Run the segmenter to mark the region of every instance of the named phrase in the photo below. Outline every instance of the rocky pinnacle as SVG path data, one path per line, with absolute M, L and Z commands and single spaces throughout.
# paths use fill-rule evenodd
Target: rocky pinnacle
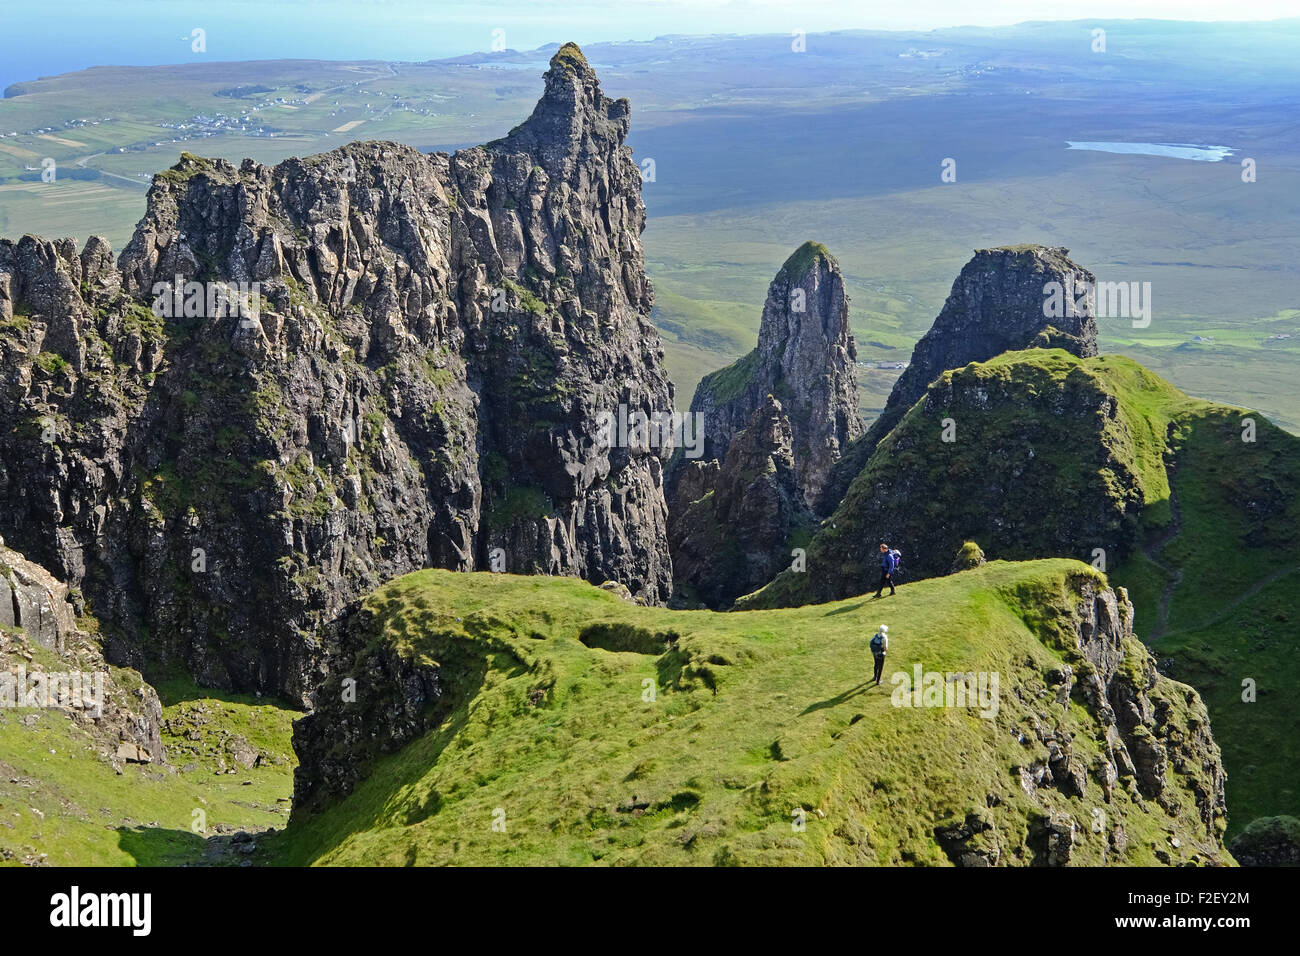
M 578 47 L 568 43 L 554 55 L 533 115 L 499 141 L 447 155 L 384 142 L 361 142 L 272 166 L 191 157 L 154 178 L 145 215 L 115 268 L 105 242 L 94 238 L 78 256 L 73 240 L 0 242 L 0 420 L 17 424 L 0 435 L 0 533 L 85 593 L 105 624 L 109 652 L 118 663 L 179 666 L 205 685 L 303 696 L 319 681 L 333 624 L 350 604 L 384 581 L 423 567 L 566 575 L 622 583 L 640 602 L 663 603 L 673 586 L 662 481 L 667 447 L 608 447 L 598 430 L 602 412 L 666 413 L 673 407 L 639 238 L 645 222 L 640 173 L 627 146 L 630 104 L 607 98 Z M 180 290 L 253 289 L 254 315 L 180 307 Z M 177 311 L 163 315 L 155 305 L 175 299 Z
M 851 481 L 863 469 L 877 445 L 943 372 L 992 358 L 1004 352 L 1036 347 L 1062 348 L 1082 358 L 1098 355 L 1097 329 L 1089 300 L 1080 312 L 1049 318 L 1043 309 L 1049 284 L 1058 283 L 1068 288 L 1082 288 L 1096 280 L 1094 275 L 1070 259 L 1066 248 L 1027 244 L 978 250 L 962 269 L 932 327 L 915 346 L 909 364 L 895 384 L 883 411 L 864 436 L 857 440 L 834 467 L 823 498 L 822 513 L 830 513 L 843 497 Z
M 848 444 L 864 430 L 857 409 L 855 369 L 856 347 L 849 329 L 848 301 L 839 265 L 822 244 L 807 241 L 792 254 L 770 284 L 764 307 L 756 349 L 733 365 L 705 377 L 697 388 L 690 410 L 704 414 L 705 457 L 724 459 L 731 440 L 771 393 L 781 402 L 792 426 L 794 467 L 798 487 L 810 506 L 819 507 L 831 467 Z

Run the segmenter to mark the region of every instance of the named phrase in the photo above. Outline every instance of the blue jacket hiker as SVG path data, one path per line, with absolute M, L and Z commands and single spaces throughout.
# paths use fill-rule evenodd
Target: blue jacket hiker
M 883 587 L 888 584 L 891 595 L 895 594 L 895 587 L 893 575 L 898 563 L 895 556 L 886 543 L 880 543 L 880 565 L 881 573 L 880 582 L 875 596 L 878 598 L 882 596 Z

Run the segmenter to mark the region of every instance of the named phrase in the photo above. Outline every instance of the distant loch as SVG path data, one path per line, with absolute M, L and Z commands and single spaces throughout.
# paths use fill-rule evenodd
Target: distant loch
M 1235 149 L 1226 146 L 1183 144 L 1165 144 L 1126 142 L 1083 142 L 1067 141 L 1068 149 L 1097 151 L 1126 154 L 1150 155 L 1209 162 L 1219 162 L 1232 155 Z

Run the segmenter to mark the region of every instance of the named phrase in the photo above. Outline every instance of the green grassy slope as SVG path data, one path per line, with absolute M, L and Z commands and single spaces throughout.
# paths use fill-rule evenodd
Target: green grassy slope
M 1233 834 L 1258 816 L 1300 812 L 1294 728 L 1300 721 L 1300 708 L 1288 692 L 1300 678 L 1294 655 L 1300 631 L 1292 600 L 1300 573 L 1300 440 L 1255 413 L 1193 399 L 1134 361 L 1117 355 L 1081 360 L 1060 351 L 1028 350 L 950 372 L 942 380 L 966 386 L 984 383 L 992 394 L 1012 376 L 1017 400 L 991 405 L 987 415 L 920 402 L 888 437 L 809 548 L 807 575 L 784 574 L 741 606 L 771 606 L 827 600 L 875 582 L 875 563 L 862 556 L 885 534 L 911 539 L 910 572 L 943 573 L 960 541 L 974 538 L 995 558 L 1067 554 L 1086 560 L 1103 539 L 1078 540 L 1062 551 L 1050 542 L 1048 532 L 1082 508 L 1101 490 L 1119 501 L 1137 488 L 1141 502 L 1122 562 L 1110 550 L 1110 580 L 1129 589 L 1137 610 L 1136 632 L 1159 653 L 1163 669 L 1204 692 L 1224 754 Z M 1069 375 L 1087 375 L 1100 395 L 1114 396 L 1116 416 L 1103 432 L 1082 431 L 1059 417 L 1058 392 Z M 976 490 L 1006 478 L 1001 462 L 1026 463 L 1003 487 L 1007 511 L 996 515 Z M 889 524 L 890 481 L 907 487 L 897 500 L 912 524 Z M 942 444 L 939 420 L 952 413 L 958 422 L 958 441 Z M 1258 700 L 1242 701 L 1243 679 L 1258 681 Z M 1245 418 L 1255 421 L 1255 442 L 1242 442 Z M 1018 529 L 1007 517 L 1022 513 Z M 938 564 L 926 566 L 926 549 Z
M 0 865 L 143 866 L 214 862 L 207 839 L 216 834 L 283 826 L 287 817 L 295 758 L 289 742 L 293 711 L 268 700 L 238 695 L 220 695 L 180 683 L 161 686 L 167 765 L 123 764 L 119 775 L 101 755 L 90 735 L 57 711 L 31 709 L 0 709 Z M 228 743 L 240 736 L 264 758 L 258 767 L 246 768 L 233 760 Z M 43 663 L 52 671 L 64 666 L 51 654 Z M 204 826 L 203 833 L 195 833 L 196 821 Z
M 1144 549 L 1111 573 L 1112 581 L 1129 586 L 1139 609 L 1135 629 L 1160 657 L 1163 671 L 1196 687 L 1206 698 L 1227 768 L 1231 834 L 1236 835 L 1255 817 L 1300 813 L 1300 772 L 1297 768 L 1295 727 L 1300 726 L 1300 703 L 1292 692 L 1300 680 L 1296 649 L 1300 642 L 1300 616 L 1294 608 L 1300 582 L 1300 440 L 1256 415 L 1256 442 L 1241 441 L 1243 413 L 1221 407 L 1204 407 L 1176 417 L 1168 451 L 1174 507 L 1174 520 L 1164 528 L 1147 530 Z M 1255 682 L 1255 700 L 1243 699 L 1247 680 Z
M 1091 776 L 1083 799 L 1044 789 L 1029 797 L 1015 768 L 1043 759 L 1046 751 L 1028 727 L 1047 725 L 1072 733 L 1075 758 L 1090 766 L 1099 753 L 1099 723 L 1079 702 L 1063 708 L 1046 695 L 1044 675 L 1063 660 L 1058 643 L 1072 585 L 1099 577 L 1077 561 L 1055 560 L 1021 564 L 997 563 L 906 589 L 886 607 L 861 599 L 793 610 L 721 614 L 636 607 L 579 580 L 423 571 L 394 581 L 367 599 L 374 631 L 356 666 L 384 647 L 444 670 L 451 706 L 434 730 L 373 763 L 352 794 L 315 815 L 300 814 L 264 847 L 263 861 L 297 864 L 942 864 L 949 861 L 935 837 L 935 828 L 973 814 L 994 824 L 1004 863 L 1031 863 L 1030 834 L 1047 809 L 1069 814 L 1079 825 L 1073 862 L 1154 863 L 1159 853 L 1204 860 L 1213 843 L 1180 787 L 1168 814 L 1119 785 L 1109 805 Z M 998 671 L 1001 707 L 992 721 L 964 709 L 893 707 L 889 675 L 918 665 L 941 671 Z M 882 687 L 870 686 L 869 636 L 885 620 L 891 625 L 891 658 Z M 1119 855 L 1088 824 L 1096 808 L 1127 828 L 1128 848 Z M 1179 720 L 1188 716 L 1186 689 L 1161 678 L 1152 692 Z M 1126 667 L 1139 667 L 1145 652 L 1131 641 Z M 805 810 L 806 830 L 793 827 L 798 808 Z

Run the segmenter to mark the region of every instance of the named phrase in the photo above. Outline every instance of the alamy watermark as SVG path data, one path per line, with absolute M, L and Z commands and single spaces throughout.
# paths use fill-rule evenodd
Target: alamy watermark
M 149 936 L 151 931 L 152 894 L 147 892 L 98 893 L 81 891 L 79 886 L 73 885 L 67 893 L 57 893 L 51 896 L 49 923 L 54 928 L 129 928 L 135 937 Z
M 687 413 L 654 411 L 648 414 L 639 408 L 629 410 L 627 404 L 620 404 L 616 410 L 602 410 L 597 415 L 597 442 L 602 449 L 607 450 L 615 447 L 645 450 L 652 448 L 683 449 L 686 459 L 697 459 L 703 455 L 703 412 Z
M 1151 282 L 1095 282 L 1068 274 L 1063 283 L 1053 280 L 1044 284 L 1043 316 L 1047 318 L 1090 317 L 1130 318 L 1134 328 L 1146 328 L 1151 324 L 1152 296 Z
M 260 282 L 242 282 L 235 283 L 187 281 L 183 275 L 177 273 L 174 282 L 156 282 L 151 290 L 154 298 L 152 310 L 158 318 L 200 318 L 213 319 L 231 316 L 240 318 L 242 328 L 254 328 L 260 317 Z
M 921 664 L 916 663 L 912 674 L 902 671 L 892 673 L 890 680 L 894 688 L 890 701 L 894 707 L 956 708 L 978 708 L 980 717 L 994 720 L 999 710 L 999 672 L 955 672 L 925 671 Z
M 61 672 L 37 671 L 28 673 L 25 665 L 19 664 L 16 669 L 0 672 L 0 708 L 55 708 L 83 710 L 96 719 L 103 715 L 105 672 L 83 672 L 79 671 Z

